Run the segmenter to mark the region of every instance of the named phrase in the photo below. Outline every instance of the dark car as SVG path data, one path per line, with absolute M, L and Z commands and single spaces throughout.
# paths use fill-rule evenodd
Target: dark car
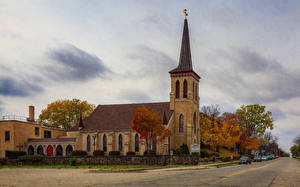
M 239 161 L 239 164 L 251 164 L 251 159 L 247 156 L 242 156 Z

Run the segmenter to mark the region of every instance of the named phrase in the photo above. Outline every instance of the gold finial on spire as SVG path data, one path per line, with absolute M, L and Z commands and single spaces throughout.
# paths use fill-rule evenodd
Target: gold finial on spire
M 185 16 L 185 19 L 187 19 L 188 13 L 187 14 L 187 9 L 184 9 L 183 12 Z

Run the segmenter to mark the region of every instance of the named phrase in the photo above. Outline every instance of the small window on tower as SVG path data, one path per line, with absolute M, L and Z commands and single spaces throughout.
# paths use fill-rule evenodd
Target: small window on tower
M 188 81 L 184 80 L 183 91 L 183 97 L 186 98 L 187 98 L 187 93 L 188 87 L 187 89 L 188 85 L 187 87 L 187 82 Z
M 178 80 L 176 82 L 176 88 L 175 92 L 176 98 L 179 98 L 180 94 L 179 95 L 180 91 L 180 84 Z

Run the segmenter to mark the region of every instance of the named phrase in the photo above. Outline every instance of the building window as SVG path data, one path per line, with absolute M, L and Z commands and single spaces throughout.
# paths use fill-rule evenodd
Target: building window
M 39 136 L 39 127 L 35 127 L 35 136 Z
M 63 149 L 61 145 L 58 145 L 56 149 L 56 156 L 63 156 Z
M 187 91 L 188 89 L 187 82 L 188 81 L 184 80 L 183 89 L 183 97 L 186 98 L 187 98 Z
M 157 150 L 157 144 L 156 140 L 153 140 L 152 143 L 152 151 L 156 152 Z
M 66 156 L 72 156 L 73 147 L 70 145 L 69 144 L 66 148 Z
M 105 134 L 104 133 L 103 140 L 103 151 L 106 152 L 107 150 L 107 139 Z
M 120 133 L 119 138 L 119 151 L 122 152 L 123 148 L 122 144 L 123 146 L 122 142 L 123 143 L 122 139 L 122 135 Z
M 196 133 L 196 113 L 194 113 L 193 121 L 194 133 L 195 135 Z
M 179 98 L 180 94 L 180 84 L 178 80 L 176 82 L 176 88 L 175 92 L 176 98 Z
M 5 131 L 5 141 L 10 141 L 10 131 Z
M 90 136 L 89 134 L 87 137 L 87 152 L 90 152 L 91 150 L 91 143 L 90 145 L 91 141 Z
M 44 134 L 44 138 L 51 138 L 51 131 L 46 131 L 45 129 Z
M 135 152 L 139 152 L 139 137 L 137 133 L 135 136 Z
M 196 92 L 195 99 L 197 102 L 198 98 L 198 87 L 196 83 L 195 88 L 195 94 Z
M 193 81 L 193 99 L 195 99 L 195 83 Z
M 179 118 L 179 132 L 182 133 L 184 132 L 184 116 L 181 114 Z
M 39 145 L 37 149 L 37 154 L 42 155 L 44 155 L 44 151 L 42 145 Z
M 34 148 L 31 144 L 28 148 L 28 155 L 33 155 L 34 153 Z

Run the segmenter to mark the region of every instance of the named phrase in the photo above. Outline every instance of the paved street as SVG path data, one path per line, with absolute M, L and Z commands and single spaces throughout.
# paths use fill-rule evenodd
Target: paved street
M 142 172 L 128 173 L 101 173 L 86 169 L 0 169 L 0 186 L 86 186 L 300 186 L 300 162 L 294 159 L 286 158 L 281 158 L 276 160 L 258 163 L 254 163 L 251 165 L 239 165 L 221 168 L 215 168 L 205 169 L 201 166 L 191 168 L 165 169 L 154 170 Z

